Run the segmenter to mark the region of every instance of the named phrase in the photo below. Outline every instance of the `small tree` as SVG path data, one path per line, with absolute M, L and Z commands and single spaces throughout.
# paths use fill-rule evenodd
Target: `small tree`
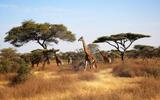
M 94 43 L 105 43 L 103 42 L 107 43 L 112 46 L 118 50 L 121 56 L 121 60 L 124 61 L 124 57 L 125 53 L 129 47 L 133 44 L 133 42 L 141 38 L 147 37 L 151 37 L 148 35 L 139 34 L 129 33 L 122 33 L 118 34 L 109 36 L 105 36 L 99 37 L 96 41 L 95 39 Z
M 19 64 L 20 60 L 21 60 L 19 55 L 16 51 L 15 49 L 9 48 L 5 48 L 1 50 L 0 53 L 0 72 L 13 72 L 17 71 L 18 67 L 19 69 Z

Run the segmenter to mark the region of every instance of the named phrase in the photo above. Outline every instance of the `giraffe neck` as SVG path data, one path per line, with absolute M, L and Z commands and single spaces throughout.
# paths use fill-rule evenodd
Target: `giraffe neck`
M 98 53 L 99 52 L 101 56 L 104 56 L 102 52 L 98 49 Z
M 104 56 L 102 52 L 100 50 L 100 54 L 103 56 Z
M 56 53 L 55 53 L 54 53 L 56 60 L 58 57 Z
M 87 48 L 87 46 L 84 40 L 82 40 L 83 46 L 83 48 L 86 54 L 87 53 L 88 55 L 89 52 Z

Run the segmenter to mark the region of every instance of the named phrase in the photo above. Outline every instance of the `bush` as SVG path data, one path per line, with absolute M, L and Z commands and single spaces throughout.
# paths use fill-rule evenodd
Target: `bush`
M 125 77 L 134 77 L 135 75 L 134 71 L 135 72 L 134 70 L 136 70 L 131 67 L 125 65 L 121 66 L 123 65 L 119 66 L 117 66 L 113 68 L 113 72 L 116 76 Z
M 128 77 L 141 76 L 150 77 L 151 76 L 156 77 L 160 77 L 160 67 L 153 67 L 145 66 L 139 65 L 141 66 L 134 64 L 130 65 L 132 64 L 121 64 L 123 65 L 115 66 L 112 71 L 114 75 L 122 77 Z
M 8 67 L 7 67 L 0 65 L 0 73 L 6 73 L 8 71 Z
M 13 72 L 17 72 L 18 68 L 19 69 L 21 61 L 22 61 L 18 53 L 15 52 L 17 51 L 11 48 L 4 48 L 6 49 L 2 49 L 0 55 L 0 73 L 6 73 Z
M 0 65 L 0 73 L 6 73 L 10 71 L 11 70 L 10 65 L 11 67 L 11 62 L 10 62 L 5 59 L 2 60 L 1 58 Z
M 142 69 L 146 74 L 147 76 L 160 77 L 160 67 L 147 67 Z
M 28 77 L 30 74 L 30 69 L 24 61 L 23 63 L 21 63 L 20 67 L 17 72 L 17 75 L 13 78 L 11 82 L 13 83 L 11 84 L 17 84 L 23 82 L 28 79 Z

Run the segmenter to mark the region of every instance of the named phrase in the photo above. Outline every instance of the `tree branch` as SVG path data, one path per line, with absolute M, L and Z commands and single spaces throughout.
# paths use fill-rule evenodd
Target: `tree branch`
M 105 42 L 112 46 L 116 48 L 116 49 L 120 48 L 116 46 L 107 41 Z
M 115 41 L 115 42 L 117 46 L 118 51 L 120 49 L 118 43 L 118 41 Z
M 134 41 L 135 40 L 130 40 L 130 44 L 124 49 L 126 50 L 131 46 Z
M 42 46 L 45 50 L 45 48 L 44 44 L 40 42 L 39 38 L 38 37 L 37 42 Z

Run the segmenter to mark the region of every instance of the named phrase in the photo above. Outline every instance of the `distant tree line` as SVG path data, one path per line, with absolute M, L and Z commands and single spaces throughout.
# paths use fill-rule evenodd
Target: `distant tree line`
M 143 58 L 143 59 L 147 58 L 151 58 L 160 57 L 160 47 L 157 47 L 157 48 L 153 46 L 147 45 L 135 45 L 133 49 L 128 51 L 127 52 L 127 56 L 130 58 Z

